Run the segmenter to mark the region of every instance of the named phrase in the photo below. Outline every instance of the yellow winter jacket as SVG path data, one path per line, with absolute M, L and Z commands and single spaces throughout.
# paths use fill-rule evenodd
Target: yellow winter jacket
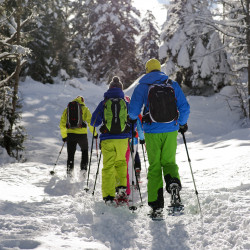
M 68 133 L 81 134 L 87 134 L 87 127 L 70 129 L 66 128 L 67 118 L 67 107 L 63 112 L 62 117 L 61 115 L 60 125 L 59 125 L 61 133 L 62 138 L 66 138 Z M 94 128 L 94 127 L 90 125 L 92 115 L 91 114 L 89 110 L 86 106 L 81 97 L 80 96 L 75 99 L 72 101 L 76 101 L 82 105 L 82 118 L 83 122 L 87 122 L 87 123 L 92 134 L 93 134 Z M 97 135 L 97 133 L 95 130 L 95 135 Z

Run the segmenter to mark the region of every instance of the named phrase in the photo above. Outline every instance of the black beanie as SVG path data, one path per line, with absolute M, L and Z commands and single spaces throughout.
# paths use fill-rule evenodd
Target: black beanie
M 114 76 L 112 80 L 109 85 L 109 88 L 116 88 L 114 87 L 118 88 L 121 88 L 123 91 L 123 85 L 120 80 L 118 76 Z

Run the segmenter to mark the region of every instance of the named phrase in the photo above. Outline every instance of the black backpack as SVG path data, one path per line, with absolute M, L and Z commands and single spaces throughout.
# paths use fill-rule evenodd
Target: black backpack
M 145 117 L 144 116 L 144 121 L 147 122 L 169 123 L 173 121 L 178 119 L 179 113 L 177 107 L 175 93 L 174 89 L 172 86 L 172 80 L 168 79 L 164 83 L 160 84 L 154 84 L 150 85 L 148 92 L 148 104 L 149 110 Z
M 79 128 L 86 127 L 86 124 L 83 122 L 82 117 L 82 105 L 76 101 L 72 101 L 74 102 L 69 102 L 67 108 L 67 119 L 66 128 Z

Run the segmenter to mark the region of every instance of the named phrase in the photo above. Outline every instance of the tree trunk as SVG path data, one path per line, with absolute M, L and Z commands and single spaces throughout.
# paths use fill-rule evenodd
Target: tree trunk
M 16 65 L 14 79 L 12 98 L 12 108 L 11 117 L 9 121 L 10 122 L 10 126 L 8 131 L 7 132 L 5 140 L 5 148 L 9 155 L 11 154 L 11 143 L 13 132 L 13 127 L 15 122 L 16 116 L 15 117 L 18 97 L 19 77 L 19 76 L 21 69 L 21 61 L 20 56 L 17 56 L 16 61 Z M 16 17 L 15 19 L 17 27 L 16 30 L 16 38 L 15 45 L 20 45 L 21 24 L 21 2 L 22 1 L 18 0 L 17 6 Z
M 250 120 L 250 15 L 249 10 L 250 12 L 250 4 L 249 0 L 246 0 L 246 17 L 247 33 L 246 37 L 247 41 L 247 45 L 248 59 L 248 116 Z

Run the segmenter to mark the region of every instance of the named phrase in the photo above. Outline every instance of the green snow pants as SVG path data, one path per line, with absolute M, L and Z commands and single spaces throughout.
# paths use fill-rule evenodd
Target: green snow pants
M 163 182 L 162 173 L 166 182 L 166 189 L 171 182 L 177 182 L 181 186 L 180 182 L 180 178 L 176 161 L 175 156 L 176 158 L 177 139 L 178 131 L 173 132 L 161 133 L 145 133 L 145 138 L 146 144 L 149 163 L 148 176 L 148 183 L 147 187 L 148 191 L 148 205 L 154 208 L 164 207 L 163 188 Z
M 101 148 L 103 156 L 102 182 L 102 194 L 104 198 L 108 196 L 115 197 L 115 191 L 116 186 L 122 186 L 127 187 L 127 164 L 125 155 L 127 150 L 128 144 L 128 138 L 124 139 L 109 139 L 101 141 Z

